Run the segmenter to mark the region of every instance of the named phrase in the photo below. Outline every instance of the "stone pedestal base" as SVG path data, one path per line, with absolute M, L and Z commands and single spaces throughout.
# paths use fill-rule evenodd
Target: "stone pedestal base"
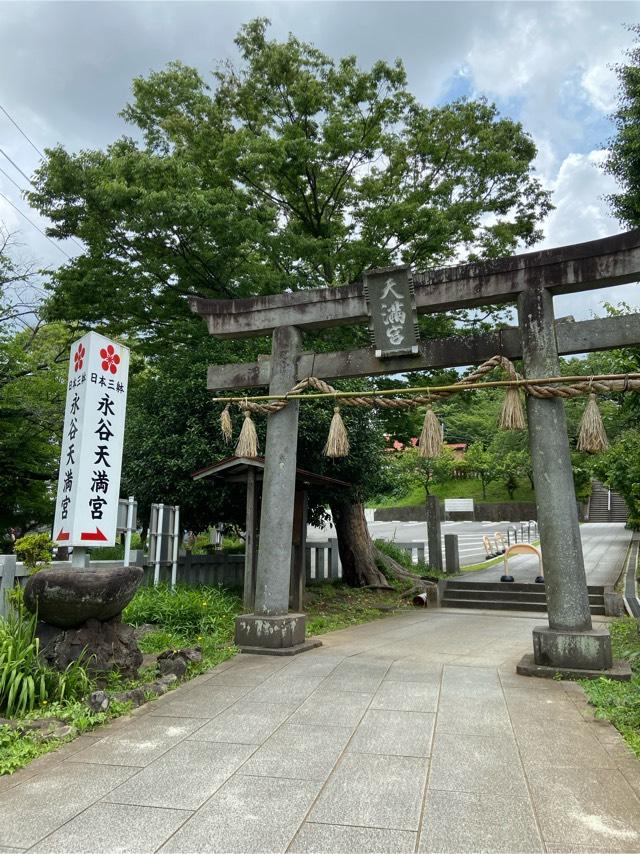
M 277 655 L 293 655 L 321 645 L 321 640 L 305 640 L 305 630 L 306 618 L 304 614 L 290 614 L 272 617 L 253 614 L 247 614 L 236 617 L 235 643 L 245 653 Z
M 546 626 L 537 626 L 533 631 L 534 662 L 540 666 L 590 670 L 608 670 L 612 665 L 611 638 L 607 628 L 595 628 L 585 631 L 572 631 L 556 630 Z
M 616 679 L 628 679 L 630 675 L 629 666 L 624 662 L 613 662 L 610 636 L 607 628 L 594 628 L 590 630 L 579 632 L 556 630 L 546 626 L 540 626 L 533 629 L 533 639 L 534 653 L 525 655 L 517 666 L 517 672 L 522 675 L 548 677 L 552 678 L 557 675 L 569 678 L 592 678 L 598 676 L 605 676 Z
M 523 656 L 517 665 L 516 672 L 520 675 L 554 679 L 559 677 L 572 680 L 579 679 L 593 679 L 603 677 L 618 681 L 630 681 L 632 674 L 631 668 L 628 662 L 620 660 L 614 661 L 612 667 L 606 670 L 583 669 L 579 668 L 542 666 L 535 663 L 533 654 L 528 654 Z

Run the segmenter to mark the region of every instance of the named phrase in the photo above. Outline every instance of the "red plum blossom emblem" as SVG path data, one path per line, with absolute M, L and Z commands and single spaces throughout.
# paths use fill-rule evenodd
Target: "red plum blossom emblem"
M 74 367 L 75 373 L 82 369 L 84 359 L 86 354 L 86 350 L 83 344 L 79 344 L 77 351 L 74 353 Z
M 101 366 L 104 371 L 115 375 L 117 371 L 117 367 L 120 362 L 120 356 L 116 353 L 113 345 L 109 344 L 106 348 L 100 348 L 100 356 L 102 360 Z

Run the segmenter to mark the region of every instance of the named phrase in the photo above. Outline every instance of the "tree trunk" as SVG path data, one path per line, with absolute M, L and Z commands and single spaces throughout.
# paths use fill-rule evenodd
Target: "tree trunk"
M 342 566 L 342 579 L 348 585 L 354 587 L 370 586 L 389 589 L 389 584 L 383 573 L 377 567 L 374 554 L 374 546 L 369 534 L 365 518 L 363 505 L 359 503 L 331 501 L 330 507 L 337 536 L 339 553 Z

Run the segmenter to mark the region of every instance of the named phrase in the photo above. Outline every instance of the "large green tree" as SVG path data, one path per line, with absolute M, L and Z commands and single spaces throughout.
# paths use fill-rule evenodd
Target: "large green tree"
M 210 87 L 196 70 L 176 62 L 133 83 L 133 100 L 122 113 L 139 138 L 120 138 L 105 150 L 70 153 L 60 147 L 49 151 L 36 176 L 30 202 L 51 219 L 53 236 L 82 238 L 88 251 L 61 268 L 51 280 L 50 316 L 70 318 L 101 329 L 138 336 L 138 347 L 159 364 L 180 341 L 187 346 L 202 333 L 184 298 L 189 294 L 226 298 L 348 283 L 358 278 L 366 268 L 403 262 L 420 269 L 462 258 L 473 259 L 505 255 L 539 237 L 538 224 L 549 208 L 549 198 L 531 172 L 536 146 L 520 124 L 499 116 L 495 107 L 483 100 L 458 100 L 438 108 L 421 105 L 408 91 L 403 63 L 376 62 L 368 71 L 359 67 L 354 56 L 336 60 L 292 36 L 282 43 L 268 38 L 268 22 L 258 18 L 242 28 L 236 40 L 241 61 L 217 67 Z M 376 460 L 369 459 L 350 477 L 355 486 L 348 499 L 331 501 L 334 516 L 350 520 L 340 528 L 341 549 L 350 536 L 368 540 L 358 495 L 364 494 Z M 367 340 L 363 329 L 308 336 L 306 347 L 339 348 Z M 358 430 L 352 444 L 364 440 Z M 438 326 L 451 329 L 451 318 Z M 371 575 L 375 565 L 365 557 Z

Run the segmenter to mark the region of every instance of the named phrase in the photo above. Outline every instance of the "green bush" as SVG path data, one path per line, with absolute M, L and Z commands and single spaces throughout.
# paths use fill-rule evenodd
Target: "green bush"
M 235 617 L 240 610 L 240 599 L 224 590 L 214 587 L 190 587 L 178 585 L 173 591 L 166 585 L 140 588 L 123 613 L 123 620 L 136 626 L 145 623 L 158 625 L 164 629 L 184 635 L 205 634 L 218 634 L 225 637 L 232 636 Z
M 51 562 L 53 554 L 53 542 L 48 533 L 32 533 L 19 538 L 15 543 L 15 553 L 20 561 L 33 572 L 48 566 Z
M 75 698 L 87 693 L 90 687 L 90 681 L 83 663 L 83 657 L 69 665 L 63 673 L 44 666 L 39 657 L 39 639 L 35 637 L 37 615 L 26 616 L 20 611 L 0 623 L 0 711 L 9 716 L 21 716 L 33 710 L 36 705 L 45 705 L 49 702 Z

